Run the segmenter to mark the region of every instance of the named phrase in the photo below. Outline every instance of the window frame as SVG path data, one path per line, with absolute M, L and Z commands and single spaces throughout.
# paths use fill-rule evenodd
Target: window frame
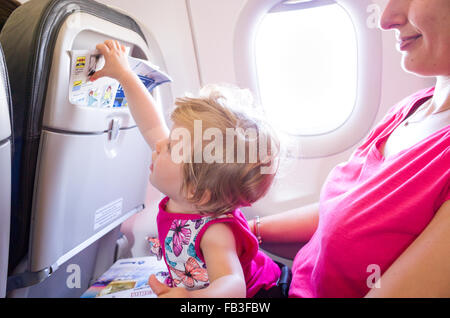
M 257 31 L 262 20 L 267 13 L 278 11 L 304 9 L 327 4 L 338 4 L 344 9 L 352 20 L 355 29 L 357 45 L 357 88 L 355 105 L 348 119 L 338 127 L 325 133 L 308 135 L 301 135 L 291 136 L 299 143 L 300 153 L 295 155 L 299 158 L 315 158 L 326 157 L 340 153 L 354 146 L 364 138 L 375 121 L 379 108 L 381 97 L 381 86 L 382 50 L 381 33 L 378 28 L 372 28 L 367 24 L 368 14 L 368 8 L 373 4 L 371 0 L 314 0 L 291 3 L 287 4 L 285 0 L 248 0 L 239 15 L 234 35 L 234 62 L 237 84 L 242 87 L 247 87 L 253 92 L 257 101 L 261 104 L 260 91 L 259 93 L 255 53 L 255 43 Z

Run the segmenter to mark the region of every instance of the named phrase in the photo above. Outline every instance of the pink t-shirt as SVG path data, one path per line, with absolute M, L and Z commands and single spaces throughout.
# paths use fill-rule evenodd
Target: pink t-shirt
M 280 269 L 276 263 L 258 249 L 258 243 L 256 238 L 250 230 L 247 221 L 239 208 L 231 212 L 217 217 L 194 214 L 170 213 L 165 210 L 169 197 L 165 197 L 159 204 L 159 212 L 157 216 L 158 234 L 160 245 L 162 249 L 162 254 L 167 265 L 174 286 L 181 286 L 188 289 L 196 289 L 208 287 L 209 283 L 206 266 L 200 246 L 201 240 L 204 234 L 211 225 L 220 222 L 225 222 L 231 227 L 237 243 L 243 252 L 239 258 L 241 263 L 246 282 L 247 292 L 247 297 L 252 297 L 261 289 L 268 289 L 276 285 L 280 275 Z
M 319 205 L 319 222 L 317 230 L 309 242 L 298 252 L 293 264 L 293 278 L 290 290 L 290 297 L 364 297 L 368 292 L 378 265 L 382 275 L 389 267 L 428 225 L 441 205 L 449 198 L 450 124 L 411 147 L 386 158 L 379 151 L 380 146 L 409 113 L 432 96 L 435 88 L 430 88 L 419 92 L 403 100 L 392 109 L 353 154 L 348 161 L 335 167 L 329 175 L 322 189 Z

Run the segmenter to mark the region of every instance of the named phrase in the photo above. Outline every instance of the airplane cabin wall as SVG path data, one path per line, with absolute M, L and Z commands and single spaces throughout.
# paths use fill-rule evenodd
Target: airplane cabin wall
M 237 83 L 233 56 L 236 25 L 241 11 L 249 0 L 172 0 L 168 1 L 154 0 L 96 0 L 125 12 L 137 20 L 147 37 L 153 38 L 159 48 L 164 65 L 160 65 L 173 78 L 173 82 L 160 90 L 166 118 L 173 106 L 174 98 L 182 96 L 187 92 L 196 93 L 201 86 L 210 83 Z M 280 212 L 313 202 L 318 199 L 321 187 L 330 170 L 337 164 L 346 160 L 357 145 L 340 153 L 320 158 L 296 160 L 288 162 L 271 190 L 266 197 L 244 211 L 249 219 L 257 215 L 264 215 Z M 382 62 L 379 66 L 382 70 L 381 99 L 375 123 L 380 121 L 388 109 L 403 98 L 420 89 L 434 85 L 434 78 L 421 78 L 405 72 L 401 67 L 401 54 L 395 49 L 396 43 L 394 33 L 380 30 L 382 38 Z M 144 256 L 147 246 L 142 238 L 148 235 L 156 235 L 155 221 L 158 201 L 163 196 L 149 184 L 146 204 L 147 208 L 124 223 L 122 229 L 128 238 L 132 256 Z M 382 9 L 388 0 L 372 0 Z
M 226 83 L 237 84 L 234 57 L 234 40 L 237 22 L 241 11 L 249 0 L 191 0 L 151 1 L 137 0 L 130 2 L 123 0 L 115 0 L 111 1 L 101 0 L 105 4 L 117 6 L 136 18 L 153 34 L 161 49 L 168 72 L 175 80 L 170 84 L 174 98 L 180 96 L 187 92 L 195 93 L 199 87 L 211 83 Z M 266 196 L 251 207 L 243 209 L 248 219 L 258 215 L 277 213 L 316 201 L 319 196 L 322 185 L 330 170 L 336 165 L 347 160 L 357 145 L 340 153 L 326 157 L 285 162 L 271 190 Z M 375 123 L 379 122 L 388 110 L 401 99 L 422 88 L 432 86 L 435 80 L 431 78 L 421 78 L 405 72 L 401 67 L 401 55 L 395 48 L 396 42 L 394 33 L 380 30 L 382 38 L 382 73 L 381 100 Z M 152 211 L 147 211 L 151 218 L 143 215 L 136 217 L 145 222 L 128 221 L 125 226 L 137 236 L 154 231 L 154 220 L 156 208 Z M 145 244 L 136 241 L 133 250 L 135 254 L 140 254 Z M 382 9 L 387 0 L 375 0 L 372 2 Z M 173 105 L 163 105 L 168 108 Z M 156 201 L 150 197 L 149 201 Z
M 187 0 L 193 21 L 193 28 L 196 45 L 202 84 L 226 82 L 236 83 L 235 66 L 233 59 L 234 39 L 235 33 L 240 31 L 235 29 L 240 12 L 248 0 L 230 0 L 226 1 L 216 0 Z M 337 164 L 346 160 L 357 146 L 357 145 L 341 153 L 323 158 L 307 159 L 301 159 L 296 163 L 289 162 L 282 176 L 278 180 L 271 192 L 251 208 L 247 208 L 247 217 L 280 212 L 284 210 L 294 208 L 317 200 L 323 182 L 331 169 Z M 400 64 L 400 53 L 395 50 L 396 41 L 393 32 L 386 32 L 379 30 L 382 34 L 383 52 L 382 74 L 381 103 L 375 123 L 379 122 L 390 107 L 403 98 L 421 88 L 433 85 L 433 80 L 421 78 L 403 71 Z M 383 9 L 386 2 L 385 0 L 372 1 Z

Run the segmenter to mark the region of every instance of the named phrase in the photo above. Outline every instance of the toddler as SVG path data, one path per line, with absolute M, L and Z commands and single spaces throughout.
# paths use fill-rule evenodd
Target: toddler
M 129 68 L 124 46 L 112 39 L 96 46 L 105 59 L 105 67 L 91 76 L 92 82 L 103 75 L 117 79 L 121 84 L 127 98 L 131 113 L 145 139 L 153 151 L 150 178 L 150 182 L 166 196 L 159 204 L 157 219 L 159 241 L 153 246 L 159 246 L 170 273 L 170 286 L 159 282 L 152 274 L 148 283 L 159 297 L 258 297 L 281 296 L 279 280 L 281 272 L 280 266 L 258 249 L 258 242 L 239 208 L 250 205 L 265 195 L 273 181 L 276 168 L 278 141 L 270 129 L 260 120 L 237 109 L 233 109 L 232 100 L 217 88 L 211 88 L 198 98 L 188 97 L 176 99 L 176 107 L 171 115 L 173 126 L 170 132 L 155 107 L 154 100 L 139 79 Z

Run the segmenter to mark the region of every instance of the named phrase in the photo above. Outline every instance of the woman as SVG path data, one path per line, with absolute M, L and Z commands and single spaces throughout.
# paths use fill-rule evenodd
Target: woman
M 395 29 L 404 70 L 418 75 L 436 77 L 436 86 L 406 98 L 394 107 L 346 162 L 334 168 L 329 175 L 322 189 L 319 203 L 283 213 L 262 218 L 260 223 L 250 223 L 265 242 L 308 242 L 297 254 L 292 267 L 293 277 L 290 289 L 290 297 L 450 297 L 450 196 L 449 192 L 450 174 L 450 17 L 450 0 L 389 0 L 381 18 L 381 27 L 385 30 Z

